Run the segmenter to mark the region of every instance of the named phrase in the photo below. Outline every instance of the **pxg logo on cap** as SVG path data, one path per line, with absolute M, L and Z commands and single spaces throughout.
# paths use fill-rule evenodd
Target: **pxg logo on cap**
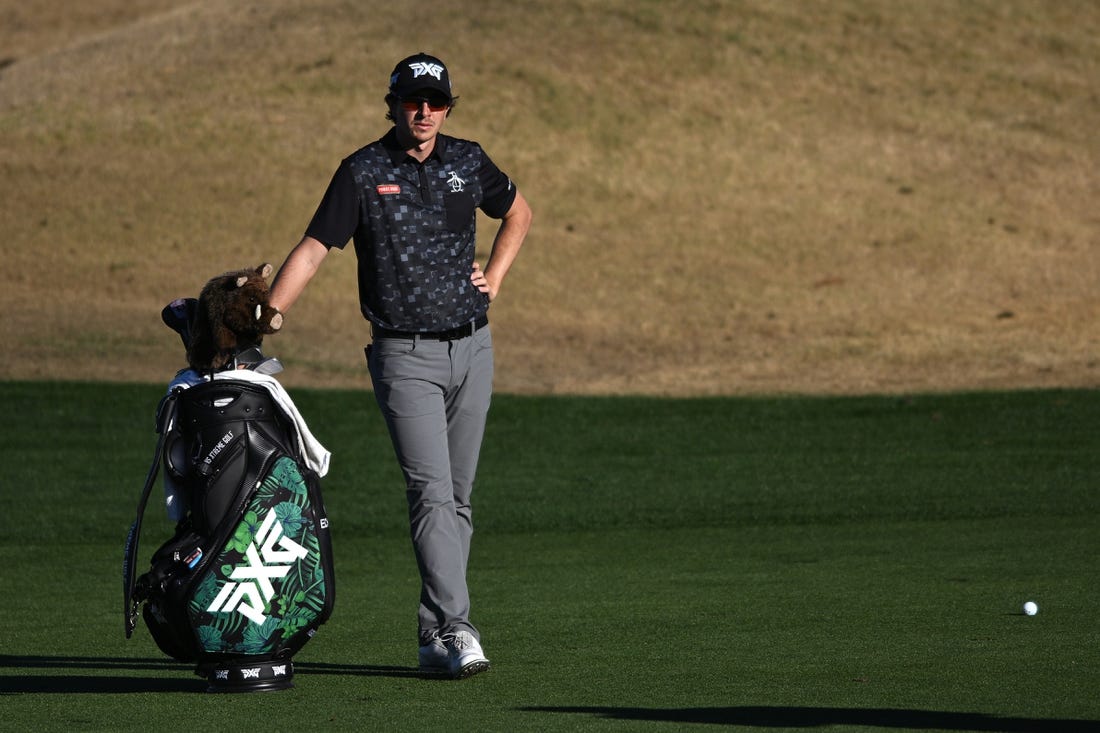
M 392 72 L 390 80 L 390 92 L 399 97 L 406 97 L 415 93 L 429 90 L 441 93 L 451 102 L 453 99 L 448 71 L 441 60 L 425 53 L 420 53 L 400 61 Z

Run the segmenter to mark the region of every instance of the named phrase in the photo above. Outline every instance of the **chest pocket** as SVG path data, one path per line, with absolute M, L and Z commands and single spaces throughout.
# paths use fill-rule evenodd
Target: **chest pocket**
M 468 227 L 475 213 L 476 203 L 471 193 L 463 191 L 461 192 L 448 192 L 445 196 L 446 221 L 448 230 L 454 233 L 460 233 Z

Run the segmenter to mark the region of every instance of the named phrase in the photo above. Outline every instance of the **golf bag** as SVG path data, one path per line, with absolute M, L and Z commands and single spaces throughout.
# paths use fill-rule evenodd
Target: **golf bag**
M 125 631 L 128 639 L 135 628 L 139 611 L 159 648 L 173 659 L 196 664 L 196 673 L 207 678 L 210 691 L 247 691 L 281 689 L 292 686 L 292 657 L 331 615 L 334 599 L 334 579 L 328 522 L 323 504 L 316 460 L 310 460 L 310 440 L 315 453 L 323 453 L 321 476 L 327 469 L 328 453 L 312 439 L 285 392 L 271 376 L 234 370 L 217 373 L 190 387 L 177 386 L 162 400 L 157 413 L 158 444 L 126 545 L 124 564 Z M 135 579 L 135 566 L 143 516 L 152 485 L 161 466 L 184 504 L 175 534 L 153 553 L 149 570 Z

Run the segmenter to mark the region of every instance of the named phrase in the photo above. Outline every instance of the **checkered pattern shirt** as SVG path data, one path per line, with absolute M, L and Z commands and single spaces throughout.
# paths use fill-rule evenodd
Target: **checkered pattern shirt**
M 476 208 L 493 218 L 501 218 L 511 207 L 517 193 L 509 178 L 497 168 L 477 143 L 438 134 L 432 155 L 422 163 L 407 155 L 399 146 L 393 129 L 385 137 L 356 151 L 341 162 L 305 234 L 332 248 L 344 248 L 351 238 L 357 254 L 360 303 L 364 318 L 385 329 L 419 332 L 444 331 L 467 323 L 487 313 L 489 299 L 470 282 L 476 246 Z

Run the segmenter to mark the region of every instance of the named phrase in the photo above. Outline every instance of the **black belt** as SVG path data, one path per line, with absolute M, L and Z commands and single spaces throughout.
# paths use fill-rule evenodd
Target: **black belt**
M 428 340 L 447 341 L 455 340 L 473 335 L 477 331 L 488 324 L 487 315 L 483 315 L 475 320 L 462 326 L 443 331 L 433 332 L 421 332 L 394 330 L 385 328 L 372 324 L 372 338 L 419 338 Z

